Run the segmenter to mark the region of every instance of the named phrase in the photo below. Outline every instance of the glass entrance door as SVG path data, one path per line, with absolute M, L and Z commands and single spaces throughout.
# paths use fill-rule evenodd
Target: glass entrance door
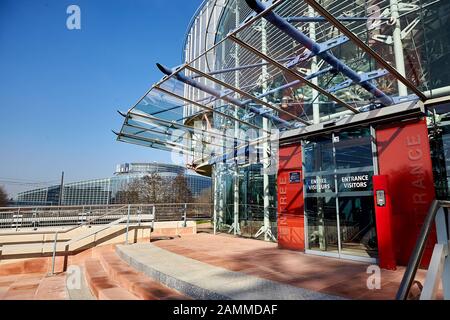
M 374 170 L 370 128 L 362 128 L 321 137 L 305 141 L 303 151 L 304 159 L 305 213 L 307 221 L 307 233 L 308 249 L 339 256 L 360 256 L 368 258 L 375 258 L 377 254 L 377 246 L 375 226 L 372 180 Z

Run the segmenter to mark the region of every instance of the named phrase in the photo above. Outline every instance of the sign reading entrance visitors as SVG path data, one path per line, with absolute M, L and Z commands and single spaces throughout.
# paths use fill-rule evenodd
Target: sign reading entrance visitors
M 296 183 L 300 183 L 301 181 L 301 172 L 291 172 L 289 175 L 289 181 L 291 184 Z
M 339 190 L 342 191 L 366 191 L 370 190 L 372 185 L 371 181 L 371 177 L 372 176 L 367 173 L 360 173 L 362 174 L 342 175 L 338 175 Z
M 312 193 L 335 192 L 336 182 L 338 187 L 338 192 L 353 192 L 372 191 L 372 174 L 369 172 L 361 172 L 357 173 L 339 174 L 335 175 L 317 176 L 305 177 L 305 188 L 307 193 Z

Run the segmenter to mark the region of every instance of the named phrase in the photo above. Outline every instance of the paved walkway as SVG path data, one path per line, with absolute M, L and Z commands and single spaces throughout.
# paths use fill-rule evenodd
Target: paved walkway
M 370 290 L 367 286 L 368 275 L 367 270 L 369 264 L 345 260 L 309 255 L 294 251 L 277 249 L 277 244 L 250 239 L 246 239 L 225 235 L 213 235 L 204 233 L 191 236 L 185 236 L 171 240 L 164 240 L 152 242 L 155 246 L 179 255 L 231 271 L 237 271 L 252 276 L 290 285 L 324 294 L 338 296 L 353 299 L 394 299 L 404 272 L 404 268 L 400 268 L 396 271 L 381 270 L 381 290 Z M 418 278 L 423 279 L 424 273 L 419 271 Z
M 68 295 L 65 289 L 66 287 L 65 282 L 66 278 L 65 275 L 59 275 L 52 277 L 48 277 L 46 274 L 25 274 L 0 276 L 0 300 L 61 300 L 68 299 Z
M 133 267 L 158 281 L 195 299 L 205 300 L 209 299 L 220 300 L 237 299 L 250 300 L 254 299 L 263 300 L 320 300 L 339 299 L 339 297 L 332 296 L 258 277 L 239 272 L 229 270 L 183 256 L 160 248 L 152 244 L 121 245 L 117 246 L 117 253 Z
M 383 270 L 381 274 L 381 290 L 371 290 L 367 289 L 367 264 L 343 260 L 307 255 L 299 252 L 278 249 L 277 244 L 225 235 L 201 234 L 153 240 L 151 244 L 145 243 L 128 246 L 120 246 L 123 258 L 139 271 L 143 271 L 150 277 L 197 299 L 225 298 L 234 299 L 327 299 L 340 297 L 354 299 L 394 299 L 404 270 L 390 271 Z M 66 274 L 62 273 L 54 277 L 47 276 L 50 266 L 50 258 L 25 260 L 16 264 L 0 266 L 0 299 L 93 299 L 92 295 L 84 283 L 81 291 L 68 291 L 65 286 Z M 83 266 L 86 259 L 93 256 L 92 250 L 88 250 L 75 256 L 69 258 L 69 265 Z M 95 249 L 100 252 L 115 249 L 111 246 Z M 56 269 L 58 273 L 62 266 L 62 260 L 58 258 Z M 417 277 L 423 279 L 424 274 L 422 270 Z

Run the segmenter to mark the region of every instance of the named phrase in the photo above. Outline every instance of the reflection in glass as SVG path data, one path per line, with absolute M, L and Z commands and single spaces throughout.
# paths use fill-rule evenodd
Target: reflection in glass
M 335 134 L 334 144 L 335 148 L 336 168 L 338 169 L 353 168 L 374 166 L 373 165 L 370 130 L 367 128 L 363 128 L 350 131 L 342 132 Z
M 309 249 L 327 251 L 338 252 L 338 236 L 337 227 L 336 204 L 336 199 L 333 197 L 310 197 L 305 199 L 305 210 L 307 218 L 308 228 L 308 239 Z
M 309 249 L 351 255 L 370 257 L 376 257 L 377 251 L 372 178 L 373 174 L 373 161 L 370 128 L 359 128 L 349 131 L 339 132 L 329 136 L 312 140 L 304 145 L 304 176 L 305 204 Z
M 343 253 L 353 255 L 376 256 L 377 250 L 376 230 L 375 229 L 373 196 L 356 196 L 352 197 L 339 197 L 339 217 L 341 244 Z
M 323 171 L 334 170 L 333 147 L 331 140 L 331 136 L 324 136 L 310 141 L 305 143 L 303 150 L 304 154 L 304 161 L 305 171 L 310 173 Z

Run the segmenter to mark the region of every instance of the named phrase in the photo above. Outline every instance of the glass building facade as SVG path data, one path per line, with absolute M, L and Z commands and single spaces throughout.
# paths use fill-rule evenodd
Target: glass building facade
M 211 179 L 187 170 L 183 167 L 169 164 L 151 163 L 127 163 L 118 165 L 114 176 L 110 178 L 91 180 L 64 184 L 61 205 L 70 205 L 74 206 L 87 205 L 96 205 L 119 204 L 123 203 L 122 192 L 126 190 L 127 186 L 136 179 L 140 179 L 152 173 L 157 173 L 165 184 L 171 183 L 178 175 L 184 175 L 188 186 L 192 193 L 193 198 L 199 197 L 202 192 L 211 188 Z M 51 186 L 51 187 L 34 190 L 19 193 L 15 202 L 17 206 L 55 205 L 59 205 L 60 201 L 61 190 L 61 186 Z
M 369 1 L 357 0 L 335 1 L 317 1 L 335 17 L 341 17 L 341 21 L 390 64 L 396 66 L 420 89 L 429 93 L 449 90 L 450 79 L 445 67 L 450 59 L 450 38 L 449 31 L 450 4 L 445 1 L 401 1 L 377 0 Z M 372 147 L 370 143 L 370 127 L 365 127 L 363 132 L 349 133 L 336 144 L 331 135 L 320 137 L 313 141 L 304 140 L 305 182 L 305 212 L 310 221 L 308 232 L 312 239 L 317 232 L 317 215 L 322 215 L 319 220 L 327 226 L 328 233 L 320 243 L 311 242 L 309 246 L 337 247 L 337 211 L 341 217 L 340 230 L 351 241 L 340 240 L 349 252 L 359 250 L 351 242 L 360 242 L 370 255 L 376 245 L 375 225 L 371 183 L 373 172 Z M 205 0 L 192 20 L 186 39 L 184 51 L 185 62 L 199 70 L 230 70 L 221 74 L 220 80 L 241 87 L 249 86 L 261 93 L 285 85 L 289 80 L 286 75 L 270 67 L 265 70 L 260 65 L 249 69 L 231 69 L 255 63 L 251 52 L 231 42 L 225 41 L 213 50 L 209 50 L 242 24 L 253 12 L 244 0 Z M 240 165 L 229 163 L 214 164 L 215 172 L 217 204 L 223 220 L 218 223 L 219 227 L 228 228 L 232 223 L 236 205 L 241 226 L 254 220 L 258 221 L 259 227 L 263 224 L 264 208 L 264 181 L 261 173 L 262 163 Z M 271 103 L 281 105 L 285 103 L 290 112 L 310 121 L 316 116 L 315 122 L 323 122 L 340 116 L 346 110 L 325 97 L 315 94 L 307 85 L 297 89 L 281 90 L 269 96 Z M 307 19 L 320 15 L 303 1 L 286 1 L 275 10 L 281 17 L 290 17 L 289 22 L 317 42 L 322 43 L 341 36 L 338 30 L 324 19 Z M 256 33 L 244 32 L 236 34 L 260 50 L 271 53 L 273 58 L 280 60 L 294 56 L 304 48 L 262 20 L 250 26 L 266 38 L 264 49 L 261 39 L 252 39 Z M 358 66 L 361 72 L 376 71 L 379 65 L 363 51 L 350 42 L 344 42 L 333 50 L 334 55 L 350 66 Z M 338 97 L 358 107 L 368 106 L 373 99 L 359 88 L 349 86 L 335 91 Z M 375 80 L 379 88 L 391 96 L 407 96 L 413 93 L 389 75 Z M 352 171 L 362 171 L 366 174 L 369 182 L 366 188 L 346 190 L 342 183 L 336 183 Z M 276 222 L 277 199 L 276 194 L 276 173 L 268 176 L 270 182 L 267 195 L 269 199 L 270 225 Z M 329 73 L 312 80 L 315 84 L 329 88 L 337 87 L 345 81 L 341 74 Z M 317 180 L 317 171 L 328 176 L 319 178 L 329 182 L 330 189 L 310 192 L 307 188 L 311 180 Z M 236 125 L 220 115 L 212 114 L 213 126 L 225 130 Z M 198 101 L 208 96 L 204 91 L 187 86 L 184 94 L 191 100 Z M 318 59 L 311 59 L 301 66 L 305 73 L 325 69 Z M 202 112 L 202 108 L 190 105 L 184 109 L 185 116 L 194 116 Z M 403 48 L 401 60 L 396 53 L 394 41 L 400 41 Z M 400 39 L 394 39 L 397 22 L 403 30 Z M 253 117 L 252 122 L 262 127 L 263 117 Z M 363 226 L 359 229 L 371 230 L 358 235 L 361 230 L 351 229 L 360 222 Z M 265 87 L 260 85 L 265 71 L 268 79 Z M 317 201 L 324 203 L 324 212 L 319 211 Z M 445 150 L 445 128 L 441 144 Z M 234 183 L 239 184 L 239 192 L 234 192 Z M 438 183 L 448 189 L 446 180 Z M 254 205 L 258 208 L 257 213 L 250 209 Z M 229 106 L 230 114 L 234 114 L 234 108 Z M 322 218 L 328 213 L 332 219 Z M 357 213 L 368 212 L 362 217 Z M 274 235 L 277 228 L 272 228 Z
M 173 69 L 158 65 L 165 75 L 126 115 L 118 140 L 183 154 L 188 166 L 213 179 L 216 230 L 278 242 L 280 246 L 295 243 L 291 248 L 338 257 L 356 257 L 372 261 L 378 257 L 379 240 L 377 230 L 374 176 L 391 175 L 390 180 L 396 190 L 415 173 L 422 170 L 421 176 L 427 176 L 425 168 L 411 172 L 405 169 L 415 157 L 409 153 L 402 164 L 399 154 L 406 145 L 421 144 L 420 155 L 431 152 L 434 176 L 427 196 L 449 199 L 450 113 L 450 76 L 447 71 L 450 58 L 450 2 L 442 0 L 320 0 L 314 1 L 292 0 L 268 1 L 232 0 L 205 0 L 189 25 L 183 49 L 183 65 Z M 403 230 L 399 219 L 406 211 L 400 207 L 396 223 L 399 244 L 421 223 L 421 213 L 415 214 L 416 223 Z M 390 161 L 403 166 L 398 168 L 385 164 Z M 406 246 L 399 251 L 408 252 L 411 241 Z M 291 147 L 298 150 L 290 154 L 285 153 Z M 399 261 L 408 259 L 399 252 Z M 425 120 L 425 139 L 421 135 Z M 295 203 L 296 210 L 288 209 Z M 286 201 L 288 194 L 295 195 Z

